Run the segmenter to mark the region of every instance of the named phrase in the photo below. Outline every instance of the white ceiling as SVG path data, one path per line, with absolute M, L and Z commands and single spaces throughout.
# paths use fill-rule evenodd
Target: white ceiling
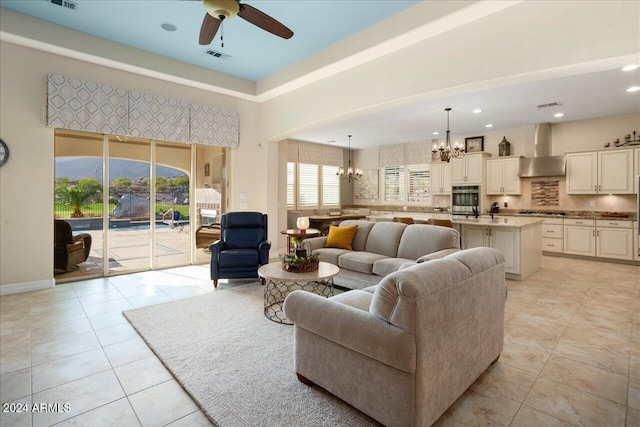
M 451 107 L 450 124 L 452 140 L 466 136 L 481 135 L 488 130 L 485 125 L 491 123 L 493 131 L 547 122 L 573 121 L 605 116 L 633 113 L 640 113 L 640 92 L 630 93 L 625 91 L 629 87 L 640 84 L 640 68 L 627 73 L 617 68 L 606 71 L 503 87 L 431 100 L 397 108 L 367 114 L 294 135 L 292 139 L 321 143 L 332 141 L 333 145 L 347 147 L 347 134 L 352 134 L 351 148 L 358 149 L 396 143 L 443 139 L 446 131 L 446 115 L 444 108 Z M 538 105 L 559 102 L 559 107 L 537 108 Z M 566 115 L 561 118 L 553 117 L 558 111 Z M 481 109 L 482 113 L 474 114 L 473 109 Z M 436 130 L 440 135 L 432 135 Z

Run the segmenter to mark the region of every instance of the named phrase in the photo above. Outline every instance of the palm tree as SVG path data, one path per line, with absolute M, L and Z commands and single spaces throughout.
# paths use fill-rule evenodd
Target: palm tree
M 62 180 L 56 183 L 54 192 L 57 198 L 64 204 L 73 208 L 72 218 L 78 218 L 85 217 L 81 210 L 92 198 L 102 193 L 103 187 L 95 178 L 86 177 L 79 180 L 78 184 L 73 184 L 69 182 Z

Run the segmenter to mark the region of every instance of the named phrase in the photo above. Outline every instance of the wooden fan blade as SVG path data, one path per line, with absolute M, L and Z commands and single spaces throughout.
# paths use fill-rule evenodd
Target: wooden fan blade
M 259 10 L 247 4 L 240 4 L 240 9 L 238 13 L 238 16 L 262 29 L 282 38 L 287 39 L 291 38 L 295 33 L 278 21 Z
M 213 17 L 207 13 L 206 13 L 203 21 L 200 33 L 199 40 L 199 45 L 209 45 L 212 41 L 216 34 L 221 23 L 219 19 Z

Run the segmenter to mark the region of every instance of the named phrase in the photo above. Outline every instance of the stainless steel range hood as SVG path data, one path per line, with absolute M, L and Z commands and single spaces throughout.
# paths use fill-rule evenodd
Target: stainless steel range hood
M 519 172 L 518 176 L 522 178 L 529 177 L 565 176 L 565 156 L 550 156 L 551 150 L 551 127 L 550 123 L 543 123 L 535 125 L 534 148 L 534 158 L 521 158 Z

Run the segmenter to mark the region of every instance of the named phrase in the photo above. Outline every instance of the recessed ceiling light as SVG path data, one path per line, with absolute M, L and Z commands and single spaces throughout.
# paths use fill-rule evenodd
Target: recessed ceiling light
M 435 131 L 434 133 L 433 131 L 433 135 L 439 135 L 439 132 Z
M 177 30 L 177 28 L 175 25 L 168 23 L 163 23 L 162 25 L 161 23 L 161 28 L 169 32 L 173 32 Z
M 640 65 L 636 64 L 628 64 L 622 68 L 622 71 L 631 71 L 636 69 L 640 67 Z
M 486 124 L 485 127 L 488 128 L 492 128 L 493 126 L 493 124 L 489 123 L 490 124 Z
M 633 86 L 629 88 L 625 91 L 630 92 L 635 92 L 640 91 L 640 86 Z
M 474 109 L 473 112 L 475 114 L 481 113 L 483 111 L 480 109 Z
M 559 118 L 559 117 L 563 117 L 564 115 L 564 113 L 559 112 L 555 114 L 554 113 L 554 117 Z

